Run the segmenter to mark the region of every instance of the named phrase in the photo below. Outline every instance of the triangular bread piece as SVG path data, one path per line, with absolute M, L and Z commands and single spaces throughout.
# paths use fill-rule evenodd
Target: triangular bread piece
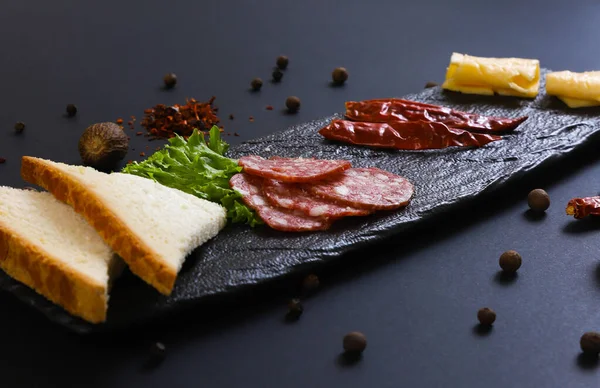
M 45 188 L 58 199 L 70 205 L 90 223 L 112 249 L 122 257 L 132 272 L 162 293 L 167 295 L 171 293 L 178 273 L 186 257 L 196 248 L 217 235 L 226 224 L 226 209 L 220 205 L 160 184 L 150 179 L 123 173 L 103 173 L 89 167 L 64 164 L 43 159 L 25 156 L 22 160 L 21 176 L 27 181 Z
M 69 206 L 59 201 L 49 193 L 30 190 L 22 190 L 0 185 L 0 268 L 11 277 L 26 285 L 72 314 L 92 323 L 100 323 L 106 320 L 110 287 L 114 278 L 118 276 L 124 266 L 122 262 L 89 224 Z

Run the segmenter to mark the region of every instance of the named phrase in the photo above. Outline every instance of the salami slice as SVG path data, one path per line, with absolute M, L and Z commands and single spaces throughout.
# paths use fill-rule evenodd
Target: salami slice
M 323 218 L 306 216 L 300 212 L 276 207 L 270 204 L 263 194 L 262 187 L 265 180 L 261 178 L 242 173 L 233 176 L 230 180 L 230 186 L 235 190 L 242 194 L 242 198 L 244 203 L 256 211 L 259 216 L 267 225 L 276 230 L 294 232 L 325 230 L 332 224 Z
M 338 204 L 334 201 L 318 197 L 307 190 L 298 184 L 290 183 L 285 183 L 270 179 L 267 179 L 263 187 L 263 191 L 268 200 L 274 205 L 283 208 L 301 211 L 304 214 L 314 217 L 321 217 L 334 219 L 349 216 L 364 216 L 370 214 L 371 211 Z
M 330 177 L 351 167 L 351 163 L 343 160 L 329 160 L 306 158 L 284 158 L 280 157 L 268 159 L 252 155 L 240 158 L 238 164 L 243 167 L 245 173 L 266 178 L 275 179 L 284 182 L 310 182 L 323 179 Z
M 346 170 L 334 179 L 303 186 L 318 196 L 335 201 L 341 204 L 363 209 L 375 210 L 394 209 L 407 205 L 413 195 L 414 187 L 407 179 L 377 168 L 353 168 Z

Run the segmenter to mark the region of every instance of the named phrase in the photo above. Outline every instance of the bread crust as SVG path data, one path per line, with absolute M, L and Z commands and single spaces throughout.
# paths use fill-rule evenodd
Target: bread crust
M 0 266 L 9 276 L 31 288 L 49 300 L 65 309 L 69 313 L 95 324 L 104 322 L 106 318 L 108 305 L 108 290 L 107 285 L 98 283 L 84 274 L 78 272 L 71 268 L 48 253 L 40 247 L 28 241 L 26 237 L 19 235 L 7 225 L 0 223 Z
M 54 195 L 57 199 L 70 205 L 78 213 L 82 215 L 104 240 L 125 262 L 133 273 L 165 295 L 169 295 L 172 291 L 177 275 L 177 271 L 162 262 L 159 255 L 132 232 L 118 216 L 108 209 L 100 198 L 88 189 L 78 180 L 54 167 L 51 163 L 39 158 L 24 156 L 22 160 L 21 175 L 24 180 L 42 187 Z

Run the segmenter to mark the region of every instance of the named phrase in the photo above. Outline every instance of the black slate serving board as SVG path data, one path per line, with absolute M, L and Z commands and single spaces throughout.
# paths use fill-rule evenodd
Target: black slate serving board
M 529 173 L 542 170 L 553 162 L 597 140 L 600 134 L 600 117 L 598 109 L 570 110 L 555 99 L 544 94 L 542 81 L 539 95 L 535 100 L 493 96 L 474 96 L 442 91 L 438 86 L 404 98 L 482 114 L 506 117 L 528 116 L 527 120 L 503 140 L 475 149 L 456 148 L 422 151 L 388 151 L 348 145 L 326 141 L 316 132 L 340 114 L 296 126 L 279 133 L 243 143 L 229 151 L 231 158 L 254 153 L 263 156 L 309 157 L 350 160 L 355 168 L 374 166 L 408 177 L 415 185 L 415 196 L 408 207 L 399 211 L 378 213 L 368 217 L 349 218 L 339 221 L 328 231 L 312 233 L 282 233 L 263 227 L 253 229 L 243 225 L 229 225 L 216 238 L 199 248 L 187 259 L 171 296 L 165 298 L 129 274 L 118 280 L 112 292 L 107 323 L 100 325 L 92 325 L 71 316 L 4 274 L 0 272 L 0 286 L 40 311 L 53 321 L 77 332 L 85 333 L 123 328 L 160 317 L 184 307 L 202 308 L 202 302 L 216 295 L 222 295 L 287 275 L 295 271 L 338 259 L 346 253 L 403 233 L 421 221 L 443 216 L 445 210 L 523 178 Z

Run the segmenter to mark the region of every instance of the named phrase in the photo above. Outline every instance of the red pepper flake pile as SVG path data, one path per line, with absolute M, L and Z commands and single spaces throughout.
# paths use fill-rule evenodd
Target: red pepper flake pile
M 266 111 L 267 110 L 271 111 L 275 108 L 271 105 L 267 105 L 266 107 Z
M 145 115 L 140 124 L 155 138 L 169 138 L 173 137 L 177 134 L 185 137 L 191 135 L 196 128 L 201 131 L 205 131 L 220 122 L 216 114 L 216 109 L 212 106 L 216 97 L 212 97 L 208 102 L 199 102 L 193 98 L 188 100 L 185 105 L 176 104 L 172 106 L 168 106 L 161 104 L 155 106 L 144 111 Z
M 1 157 L 0 158 L 0 164 L 2 164 L 6 162 L 6 159 Z

